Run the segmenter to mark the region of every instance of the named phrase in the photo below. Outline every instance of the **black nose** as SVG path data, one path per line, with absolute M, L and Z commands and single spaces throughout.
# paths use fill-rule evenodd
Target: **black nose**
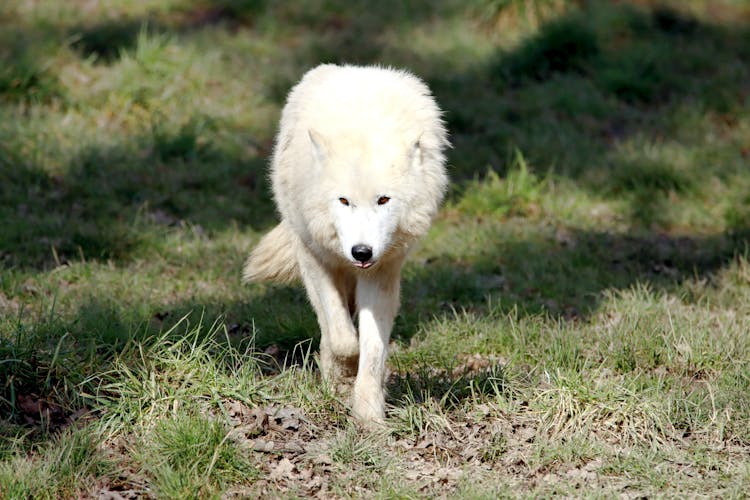
M 370 260 L 372 256 L 372 249 L 370 246 L 359 244 L 352 247 L 351 251 L 352 255 L 356 260 L 364 263 Z

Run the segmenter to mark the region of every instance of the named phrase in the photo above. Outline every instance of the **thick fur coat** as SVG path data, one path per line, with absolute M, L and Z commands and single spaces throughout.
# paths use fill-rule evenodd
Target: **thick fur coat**
M 308 72 L 290 93 L 282 115 L 271 166 L 271 180 L 281 222 L 260 241 L 245 265 L 243 276 L 246 281 L 271 281 L 290 283 L 301 277 L 321 327 L 321 369 L 327 379 L 337 382 L 355 377 L 352 393 L 352 412 L 365 423 L 384 419 L 384 378 L 387 349 L 394 318 L 398 310 L 401 267 L 412 243 L 427 232 L 443 198 L 447 183 L 443 151 L 449 144 L 440 111 L 426 85 L 408 72 L 376 67 L 321 65 Z

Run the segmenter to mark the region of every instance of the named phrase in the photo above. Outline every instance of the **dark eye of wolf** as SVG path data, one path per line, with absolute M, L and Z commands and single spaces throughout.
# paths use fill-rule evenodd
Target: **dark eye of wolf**
M 380 196 L 377 201 L 378 205 L 383 205 L 389 202 L 390 201 L 390 197 L 386 196 Z
M 349 203 L 348 199 L 341 197 L 340 199 L 339 197 L 339 201 L 342 205 L 346 206 L 349 206 L 350 203 Z

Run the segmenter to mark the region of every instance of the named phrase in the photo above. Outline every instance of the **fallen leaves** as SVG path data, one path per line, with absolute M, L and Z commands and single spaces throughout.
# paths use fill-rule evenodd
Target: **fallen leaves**
M 273 466 L 269 475 L 269 479 L 272 481 L 276 481 L 290 479 L 296 479 L 292 476 L 295 471 L 295 465 L 287 458 L 283 458 Z
M 255 451 L 267 453 L 278 452 L 300 454 L 305 452 L 304 439 L 312 437 L 306 425 L 308 423 L 301 409 L 291 407 L 269 406 L 262 408 L 251 408 L 238 401 L 228 401 L 223 404 L 230 423 L 234 426 L 233 435 L 242 445 Z
M 28 394 L 19 394 L 16 399 L 16 407 L 22 416 L 24 423 L 31 426 L 38 427 L 42 427 L 48 430 L 58 430 L 63 429 L 83 419 L 84 421 L 90 414 L 90 409 L 85 406 L 74 411 L 69 411 L 53 401 L 33 393 Z
M 325 490 L 331 468 L 330 458 L 319 457 L 308 453 L 311 444 L 317 443 L 319 439 L 315 428 L 306 417 L 301 409 L 293 407 L 274 405 L 252 408 L 239 401 L 230 400 L 223 403 L 225 414 L 233 427 L 232 436 L 241 446 L 257 454 L 256 459 L 256 466 L 266 473 L 253 486 L 251 491 L 237 492 L 238 496 L 256 495 L 273 496 L 280 491 L 296 491 L 310 497 Z

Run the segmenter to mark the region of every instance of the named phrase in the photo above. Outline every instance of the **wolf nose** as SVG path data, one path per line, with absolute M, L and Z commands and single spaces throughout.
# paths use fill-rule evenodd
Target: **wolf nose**
M 372 258 L 372 249 L 370 246 L 359 244 L 352 247 L 351 251 L 352 255 L 356 260 L 364 263 L 368 261 Z

